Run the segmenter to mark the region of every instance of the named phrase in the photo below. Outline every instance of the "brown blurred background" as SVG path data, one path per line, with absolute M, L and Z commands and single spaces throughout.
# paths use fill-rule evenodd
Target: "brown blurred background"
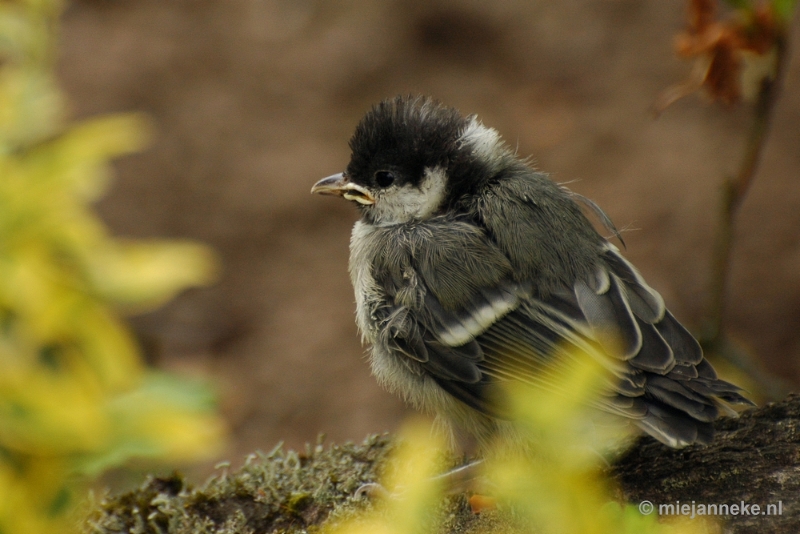
M 281 439 L 294 448 L 324 432 L 334 441 L 360 440 L 366 433 L 394 429 L 406 412 L 400 402 L 380 389 L 370 377 L 353 321 L 354 299 L 347 275 L 348 237 L 356 212 L 347 202 L 308 194 L 315 180 L 343 169 L 349 159 L 347 141 L 357 121 L 373 102 L 401 93 L 425 93 L 480 117 L 555 179 L 596 200 L 625 232 L 627 254 L 687 326 L 698 327 L 705 304 L 720 179 L 737 169 L 749 116 L 747 106 L 727 111 L 694 95 L 674 105 L 656 122 L 647 110 L 661 90 L 687 76 L 691 67 L 675 58 L 671 38 L 684 26 L 684 0 L 475 0 L 391 1 L 355 0 L 73 0 L 65 14 L 59 71 L 77 118 L 112 111 L 142 110 L 154 117 L 158 132 L 151 149 L 118 162 L 115 184 L 97 208 L 117 235 L 187 237 L 210 243 L 220 254 L 225 271 L 215 287 L 187 292 L 160 311 L 132 320 L 150 359 L 160 367 L 210 377 L 219 385 L 225 414 L 233 427 L 234 441 L 225 455 L 237 464 L 248 451 L 270 448 Z M 794 52 L 761 169 L 738 219 L 727 320 L 735 337 L 753 351 L 768 370 L 797 383 L 800 374 L 800 58 Z

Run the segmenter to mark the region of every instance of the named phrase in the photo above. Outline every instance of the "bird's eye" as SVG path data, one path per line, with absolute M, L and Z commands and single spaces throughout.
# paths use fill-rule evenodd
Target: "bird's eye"
M 376 184 L 380 187 L 383 188 L 389 187 L 395 180 L 395 176 L 392 172 L 386 171 L 377 171 L 374 176 Z

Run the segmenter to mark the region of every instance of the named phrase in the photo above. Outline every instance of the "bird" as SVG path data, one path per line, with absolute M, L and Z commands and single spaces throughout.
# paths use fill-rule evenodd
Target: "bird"
M 358 123 L 349 142 L 352 156 L 345 170 L 314 183 L 311 193 L 340 196 L 354 203 L 361 214 L 351 234 L 349 271 L 355 294 L 356 320 L 376 380 L 418 409 L 437 415 L 486 445 L 507 425 L 508 413 L 497 399 L 496 388 L 509 380 L 552 387 L 551 371 L 562 355 L 573 349 L 597 353 L 612 377 L 610 391 L 598 401 L 601 410 L 616 416 L 672 448 L 709 443 L 714 435 L 713 422 L 723 414 L 737 414 L 730 405 L 751 403 L 737 386 L 720 379 L 692 334 L 670 313 L 661 297 L 609 239 L 620 234 L 597 204 L 557 183 L 512 151 L 495 129 L 485 126 L 476 115 L 466 115 L 427 96 L 408 95 L 387 99 L 373 106 Z M 605 238 L 586 214 L 594 213 L 612 235 Z

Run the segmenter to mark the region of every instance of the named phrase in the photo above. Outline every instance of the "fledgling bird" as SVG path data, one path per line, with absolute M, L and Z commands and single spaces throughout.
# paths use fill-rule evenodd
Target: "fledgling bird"
M 492 391 L 497 383 L 510 380 L 547 385 L 554 356 L 572 347 L 601 353 L 614 377 L 613 391 L 602 400 L 602 408 L 629 420 L 655 438 L 672 447 L 711 441 L 714 421 L 732 403 L 750 403 L 736 386 L 719 379 L 692 335 L 669 313 L 661 297 L 607 239 L 601 236 L 580 209 L 579 202 L 592 208 L 611 229 L 610 220 L 590 201 L 557 184 L 514 155 L 494 129 L 426 97 L 399 97 L 378 103 L 359 123 L 349 143 L 353 154 L 345 172 L 325 178 L 314 185 L 311 193 L 340 195 L 356 204 L 362 216 L 353 228 L 349 269 L 356 296 L 356 321 L 364 339 L 371 345 L 370 363 L 377 380 L 416 407 L 445 417 L 486 444 L 503 424 L 503 414 Z

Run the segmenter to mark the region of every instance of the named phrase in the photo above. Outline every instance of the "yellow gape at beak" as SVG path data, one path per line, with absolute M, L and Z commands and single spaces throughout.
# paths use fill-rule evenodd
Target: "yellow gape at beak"
M 345 199 L 357 202 L 364 205 L 371 205 L 375 203 L 375 198 L 366 188 L 348 181 L 343 172 L 324 178 L 316 183 L 311 189 L 311 193 L 343 196 Z

